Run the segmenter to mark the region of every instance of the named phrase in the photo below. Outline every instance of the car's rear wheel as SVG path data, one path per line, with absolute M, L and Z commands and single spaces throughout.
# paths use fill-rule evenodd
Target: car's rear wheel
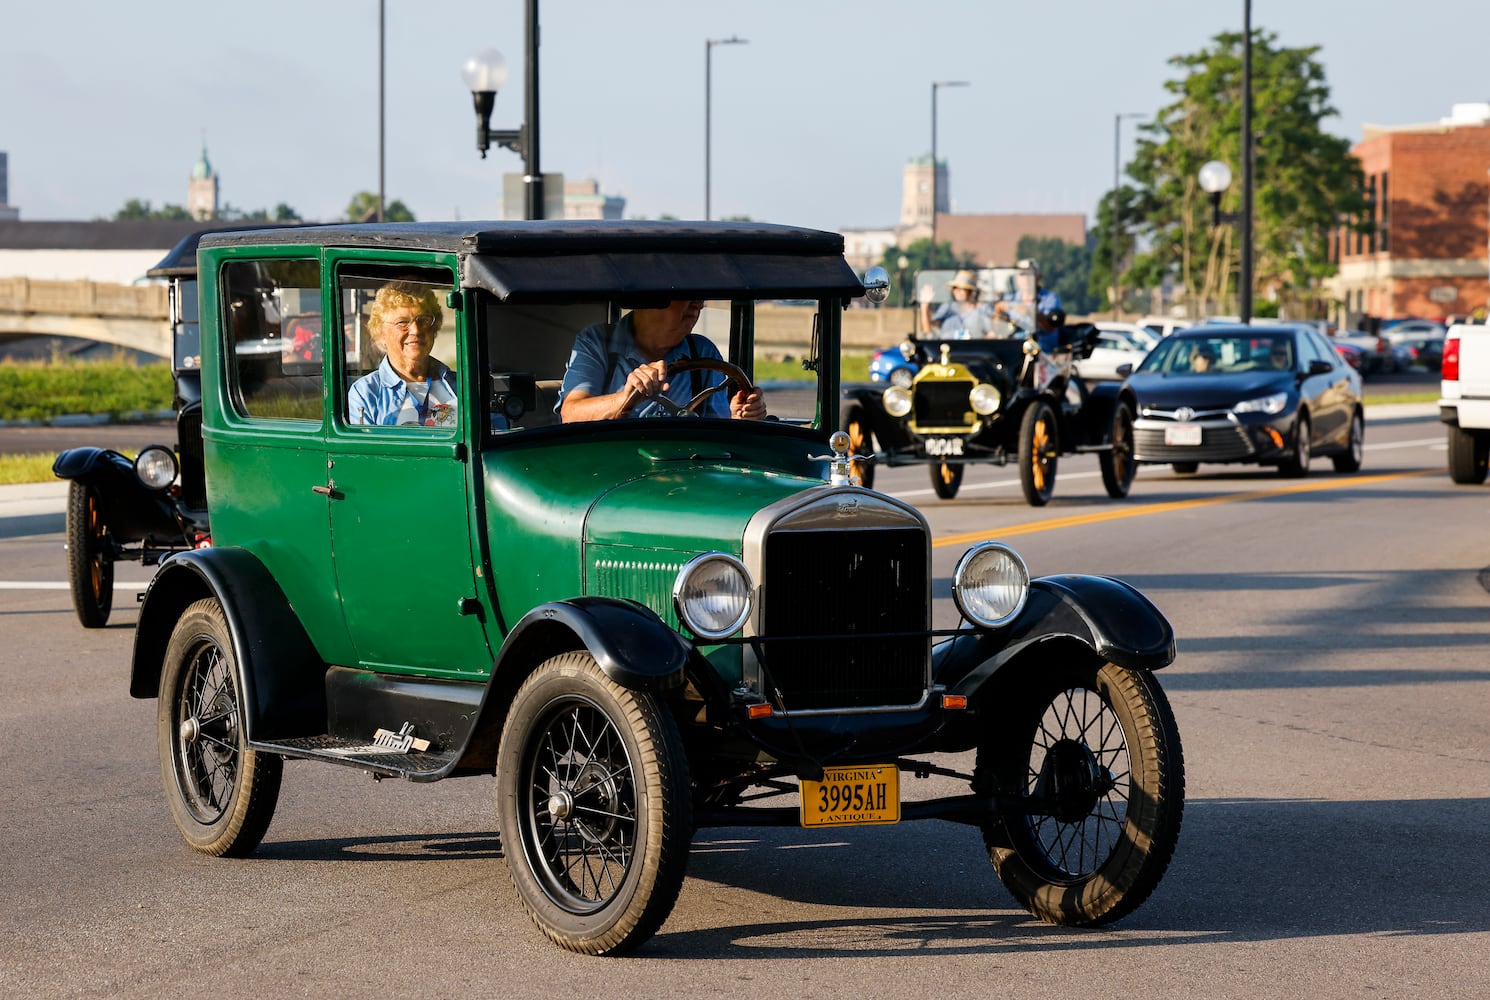
M 1485 482 L 1490 468 L 1490 432 L 1475 433 L 1456 426 L 1449 426 L 1447 430 L 1448 446 L 1448 470 L 1452 481 L 1457 484 L 1468 485 L 1477 485 Z
M 620 955 L 642 944 L 658 929 L 674 905 L 684 877 L 692 825 L 689 775 L 685 753 L 674 719 L 653 696 L 623 687 L 607 677 L 587 651 L 564 653 L 546 660 L 524 683 L 511 703 L 500 744 L 497 769 L 497 813 L 502 845 L 519 898 L 539 929 L 564 949 L 592 955 Z
M 1042 400 L 1029 405 L 1022 418 L 1019 442 L 1020 481 L 1025 499 L 1031 506 L 1044 506 L 1052 496 L 1059 455 L 1058 432 L 1053 409 Z
M 1307 476 L 1312 455 L 1312 428 L 1308 417 L 1301 413 L 1295 426 L 1295 442 L 1291 453 L 1279 463 L 1279 471 L 1284 477 L 1298 478 Z
M 190 605 L 176 623 L 167 646 L 159 690 L 157 733 L 163 784 L 173 820 L 188 844 L 197 851 L 214 856 L 247 856 L 261 842 L 274 813 L 281 783 L 283 759 L 248 749 L 238 669 L 224 612 L 216 600 L 208 598 Z
M 1191 475 L 1197 473 L 1199 462 L 1189 461 L 1170 463 L 1174 473 L 1180 475 Z
M 849 450 L 851 455 L 871 455 L 873 451 L 873 435 L 865 412 L 860 407 L 851 411 L 846 422 L 845 430 L 850 439 Z M 873 488 L 875 470 L 873 460 L 850 462 L 850 477 L 857 477 L 861 485 L 867 488 Z
M 67 561 L 70 587 L 74 607 L 80 623 L 87 628 L 101 628 L 105 626 L 111 611 L 114 575 L 113 556 L 98 494 L 95 490 L 74 480 L 69 486 L 66 516 Z
M 1364 442 L 1364 421 L 1362 415 L 1358 412 L 1352 415 L 1346 451 L 1331 457 L 1336 473 L 1353 473 L 1359 471 L 1363 464 Z
M 1034 671 L 1006 700 L 1000 716 L 991 722 L 998 730 L 979 751 L 979 771 L 993 774 L 1005 805 L 1002 820 L 984 827 L 985 843 L 999 878 L 1022 905 L 1045 922 L 1090 927 L 1122 918 L 1147 898 L 1163 876 L 1178 841 L 1184 802 L 1183 754 L 1173 712 L 1152 673 L 1091 660 L 1084 663 L 1067 661 L 1050 670 Z
M 1111 449 L 1100 454 L 1099 461 L 1104 487 L 1111 498 L 1123 498 L 1128 495 L 1136 473 L 1136 464 L 1133 459 L 1133 416 L 1128 404 L 1120 402 L 1116 407 L 1111 432 Z
M 939 499 L 949 500 L 955 498 L 962 482 L 965 467 L 960 464 L 954 464 L 942 462 L 930 466 L 930 479 L 933 489 Z

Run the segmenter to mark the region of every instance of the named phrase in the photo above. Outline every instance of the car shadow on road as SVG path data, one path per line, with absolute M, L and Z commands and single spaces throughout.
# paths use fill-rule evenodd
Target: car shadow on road
M 281 841 L 264 840 L 254 852 L 254 859 L 270 861 L 443 861 L 482 860 L 502 857 L 500 841 L 495 831 L 472 831 L 459 833 Z
M 913 956 L 935 961 L 950 955 L 1040 950 L 1073 951 L 1164 944 L 1277 941 L 1340 935 L 1394 936 L 1476 933 L 1490 930 L 1490 914 L 1471 887 L 1486 884 L 1490 869 L 1481 841 L 1490 798 L 1402 801 L 1205 799 L 1189 802 L 1177 855 L 1154 895 L 1130 917 L 1109 928 L 1088 930 L 1048 927 L 1019 909 L 983 860 L 978 832 L 938 821 L 921 825 L 909 851 L 903 828 L 858 828 L 824 836 L 815 832 L 741 830 L 738 841 L 715 829 L 699 835 L 690 862 L 690 877 L 816 907 L 853 908 L 852 915 L 773 921 L 763 916 L 780 908 L 753 907 L 751 919 L 722 926 L 662 933 L 639 953 L 648 957 L 678 959 Z M 876 910 L 936 911 L 876 916 Z

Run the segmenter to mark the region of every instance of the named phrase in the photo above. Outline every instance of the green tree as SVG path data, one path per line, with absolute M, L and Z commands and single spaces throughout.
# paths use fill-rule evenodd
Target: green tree
M 879 264 L 898 280 L 899 259 L 902 255 L 907 258 L 906 274 L 908 283 L 917 272 L 929 269 L 931 265 L 931 242 L 929 237 L 913 241 L 903 248 L 893 244 L 886 249 Z M 938 269 L 961 268 L 974 268 L 979 266 L 971 253 L 955 254 L 950 243 L 946 241 L 938 241 L 936 258 Z
M 1091 246 L 1074 244 L 1052 237 L 1038 237 L 1026 235 L 1019 239 L 1016 249 L 1017 258 L 1032 258 L 1040 264 L 1042 285 L 1058 294 L 1068 315 L 1089 315 L 1097 307 L 1098 299 L 1089 292 L 1090 273 L 1093 267 Z
M 1097 204 L 1095 237 L 1087 288 L 1094 309 L 1111 310 L 1114 287 L 1112 273 L 1114 232 L 1118 241 L 1118 273 L 1123 276 L 1123 309 L 1128 312 L 1146 312 L 1145 290 L 1132 284 L 1125 272 L 1134 255 L 1137 244 L 1135 232 L 1139 218 L 1138 206 L 1143 193 L 1134 187 L 1123 185 L 1117 189 L 1117 226 L 1112 225 L 1114 202 L 1111 191 Z
M 149 200 L 129 199 L 121 209 L 116 212 L 113 221 L 162 220 L 184 220 L 192 218 L 186 209 L 178 205 L 167 204 L 158 209 L 154 209 Z
M 356 193 L 349 202 L 344 213 L 345 220 L 355 222 L 376 220 L 378 198 L 376 193 L 364 190 Z M 395 222 L 409 222 L 416 221 L 412 213 L 402 201 L 395 199 L 384 203 L 384 221 Z
M 1316 47 L 1279 47 L 1276 34 L 1256 29 L 1252 46 L 1254 162 L 1254 266 L 1256 291 L 1277 296 L 1284 307 L 1319 310 L 1319 281 L 1335 271 L 1327 255 L 1328 232 L 1344 220 L 1357 228 L 1368 226 L 1361 168 L 1346 140 L 1323 132 L 1321 122 L 1335 113 Z M 1199 166 L 1212 158 L 1228 163 L 1240 179 L 1243 36 L 1238 32 L 1215 35 L 1212 47 L 1169 60 L 1184 75 L 1164 85 L 1175 100 L 1141 128 L 1136 153 L 1126 172 L 1136 183 L 1131 224 L 1144 250 L 1134 255 L 1125 286 L 1153 286 L 1170 274 L 1182 286 L 1193 311 L 1209 301 L 1231 310 L 1241 263 L 1236 226 L 1212 226 L 1210 198 L 1198 187 Z M 1223 213 L 1238 213 L 1241 206 L 1241 185 L 1236 180 L 1220 199 Z

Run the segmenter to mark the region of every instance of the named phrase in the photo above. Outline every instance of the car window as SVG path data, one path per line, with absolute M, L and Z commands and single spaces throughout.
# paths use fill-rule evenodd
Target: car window
M 340 318 L 342 383 L 347 388 L 339 414 L 348 425 L 391 427 L 407 432 L 438 432 L 456 427 L 459 391 L 456 315 L 448 300 L 455 287 L 451 272 L 442 268 L 343 263 L 337 270 L 336 287 Z
M 1339 367 L 1343 360 L 1324 337 L 1316 332 L 1311 332 L 1309 339 L 1314 346 L 1318 358 L 1328 362 L 1333 367 Z
M 321 307 L 319 264 L 316 260 L 231 261 L 222 268 L 222 307 L 225 314 L 222 329 L 228 340 L 225 349 L 232 405 L 242 415 L 259 419 L 320 420 L 322 412 L 322 378 L 318 351 Z

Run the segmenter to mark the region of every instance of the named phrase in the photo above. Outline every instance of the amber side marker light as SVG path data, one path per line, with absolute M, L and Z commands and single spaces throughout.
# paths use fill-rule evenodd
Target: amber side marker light
M 1273 441 L 1275 447 L 1282 448 L 1284 444 L 1283 438 L 1272 426 L 1265 429 Z
M 965 710 L 967 707 L 967 696 L 963 695 L 944 694 L 942 697 L 942 708 L 945 710 Z
M 772 712 L 772 706 L 768 703 L 761 703 L 759 704 L 753 704 L 748 707 L 748 717 L 752 720 L 771 716 Z

